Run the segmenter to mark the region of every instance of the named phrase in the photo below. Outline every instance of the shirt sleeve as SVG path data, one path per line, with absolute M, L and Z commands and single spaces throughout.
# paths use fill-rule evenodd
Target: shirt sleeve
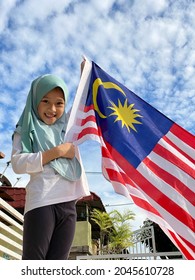
M 25 173 L 30 175 L 32 173 L 42 172 L 43 171 L 42 158 L 42 154 L 41 152 L 33 153 L 21 153 L 22 149 L 21 144 L 21 138 L 20 134 L 16 133 L 15 132 L 13 140 L 13 144 L 12 151 L 11 160 L 13 171 L 17 174 L 25 174 Z

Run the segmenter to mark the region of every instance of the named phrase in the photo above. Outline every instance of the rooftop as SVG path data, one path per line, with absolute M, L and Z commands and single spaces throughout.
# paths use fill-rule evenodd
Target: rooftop
M 4 186 L 0 186 L 0 197 L 10 204 L 13 207 L 19 211 L 19 209 L 24 209 L 25 201 L 25 196 L 26 192 L 25 187 L 18 187 Z M 82 206 L 86 205 L 86 204 L 92 208 L 98 208 L 102 210 L 103 211 L 105 211 L 105 209 L 100 197 L 93 192 L 90 192 L 92 193 L 88 196 L 81 198 L 77 203 L 78 206 Z

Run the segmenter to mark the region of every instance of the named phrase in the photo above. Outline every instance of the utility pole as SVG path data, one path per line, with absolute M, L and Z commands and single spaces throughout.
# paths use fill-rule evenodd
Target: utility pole
M 3 185 L 7 186 L 11 186 L 11 183 L 10 182 L 4 175 L 5 172 L 9 166 L 9 165 L 11 162 L 12 161 L 8 161 L 6 164 L 6 166 L 3 172 L 1 173 L 0 174 L 0 186 Z M 0 150 L 0 159 L 3 159 L 5 157 L 4 152 L 3 154 Z

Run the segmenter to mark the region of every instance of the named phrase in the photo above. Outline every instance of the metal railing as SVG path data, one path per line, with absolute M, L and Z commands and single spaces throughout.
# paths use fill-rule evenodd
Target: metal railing
M 6 259 L 17 260 L 21 259 L 22 251 L 22 244 L 23 222 L 23 215 L 21 214 L 1 198 L 0 199 L 0 259 Z
M 98 255 L 93 255 L 77 256 L 77 260 L 158 260 L 164 257 L 163 260 L 169 260 L 169 258 L 167 257 L 173 256 L 171 257 L 177 256 L 181 256 L 183 255 L 179 252 L 158 252 L 154 253 L 139 253 L 121 254 L 116 254 Z M 179 259 L 176 260 L 178 260 L 184 259 L 183 257 Z M 175 258 L 170 258 L 173 259 Z
M 132 241 L 133 245 L 129 248 L 125 248 L 126 253 L 121 254 L 117 254 L 87 255 L 77 256 L 78 261 L 79 260 L 132 260 L 158 260 L 163 258 L 163 260 L 174 259 L 184 259 L 184 258 L 181 253 L 182 252 L 157 252 L 156 249 L 154 230 L 153 226 L 150 226 L 134 231 L 132 237 Z M 148 244 L 151 244 L 152 248 L 153 249 L 149 248 Z

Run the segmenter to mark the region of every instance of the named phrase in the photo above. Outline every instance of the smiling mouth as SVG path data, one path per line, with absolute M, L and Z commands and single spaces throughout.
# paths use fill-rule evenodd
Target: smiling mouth
M 45 116 L 48 118 L 55 118 L 56 116 L 56 114 L 51 114 L 53 115 L 49 114 L 46 114 L 45 112 Z

